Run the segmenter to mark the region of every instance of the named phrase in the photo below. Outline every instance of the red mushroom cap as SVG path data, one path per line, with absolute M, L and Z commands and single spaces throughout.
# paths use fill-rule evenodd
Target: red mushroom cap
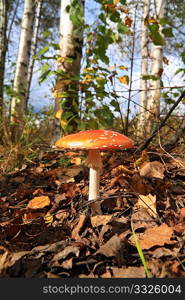
M 59 148 L 63 148 L 81 150 L 97 149 L 102 150 L 120 149 L 124 149 L 133 147 L 133 143 L 132 140 L 120 133 L 108 130 L 89 130 L 85 131 L 82 131 L 78 133 L 72 134 L 71 134 L 60 139 L 56 142 L 55 146 Z

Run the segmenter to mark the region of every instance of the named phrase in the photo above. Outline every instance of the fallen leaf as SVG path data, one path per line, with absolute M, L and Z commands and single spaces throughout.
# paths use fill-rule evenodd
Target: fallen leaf
M 27 212 L 29 213 L 25 213 L 23 216 L 23 223 L 25 224 L 29 223 L 33 220 L 38 219 L 38 221 L 42 221 L 41 218 L 42 217 L 44 217 L 44 213 L 38 212 Z
M 105 255 L 107 257 L 120 257 L 120 253 L 122 249 L 124 244 L 122 240 L 121 240 L 117 234 L 116 234 L 110 238 L 104 245 L 100 246 L 100 247 L 96 253 L 97 254 L 99 253 Z
M 91 219 L 91 223 L 93 227 L 97 227 L 101 225 L 105 225 L 109 223 L 111 221 L 112 217 L 112 215 L 99 215 L 95 216 L 92 216 Z
M 169 227 L 165 224 L 162 224 L 162 225 L 147 229 L 146 230 L 144 233 L 139 236 L 139 242 L 142 249 L 150 249 L 151 247 L 158 246 L 163 246 L 166 244 L 172 244 L 174 243 L 171 239 L 173 232 L 173 228 Z
M 75 238 L 75 240 L 80 239 L 80 234 L 83 229 L 84 226 L 86 221 L 87 221 L 87 216 L 85 215 L 80 215 L 78 223 L 72 231 L 71 236 L 74 240 Z
M 180 217 L 185 218 L 185 207 L 184 207 L 180 209 Z
M 146 278 L 146 276 L 145 271 L 143 266 L 139 267 L 135 267 L 121 268 L 117 268 L 115 267 L 111 268 L 113 275 L 112 277 L 115 278 Z
M 148 195 L 144 196 L 146 195 L 139 195 L 138 197 L 138 201 L 135 205 L 134 208 L 145 208 L 150 215 L 154 217 L 158 216 L 157 215 L 156 206 L 156 195 L 155 195 L 148 194 Z
M 63 267 L 65 269 L 72 269 L 73 263 L 73 258 L 71 258 L 62 262 L 61 267 Z
M 132 215 L 132 221 L 134 225 L 134 229 L 145 228 L 153 227 L 157 225 L 156 221 L 152 218 L 147 209 L 140 207 L 142 208 L 137 209 Z
M 80 243 L 75 243 L 77 244 L 70 245 L 64 248 L 64 250 L 59 252 L 56 254 L 54 256 L 51 261 L 51 265 L 54 266 L 60 266 L 58 265 L 62 266 L 60 265 L 62 264 L 57 261 L 64 259 L 63 260 L 69 256 L 70 255 L 76 255 L 74 256 L 79 257 L 80 251 L 84 246 L 84 244 Z
M 48 196 L 39 196 L 34 198 L 30 201 L 29 202 L 26 208 L 31 209 L 40 209 L 50 205 L 50 200 Z
M 13 266 L 16 262 L 18 260 L 30 252 L 28 251 L 22 251 L 14 253 L 5 248 L 6 247 L 0 246 L 0 277 L 7 275 L 7 269 Z
M 141 174 L 135 174 L 129 179 L 128 180 L 130 183 L 132 190 L 140 194 L 145 195 L 149 194 L 152 190 L 152 188 L 148 183 L 145 178 L 143 178 L 139 175 Z
M 140 171 L 139 171 L 141 176 L 143 176 L 153 178 L 158 178 L 163 179 L 164 177 L 164 173 L 165 169 L 163 164 L 157 161 L 152 161 L 154 162 L 146 162 L 140 167 Z
M 124 165 L 120 165 L 116 167 L 111 170 L 111 175 L 116 176 L 117 176 L 124 173 L 125 174 L 133 175 L 135 172 L 135 171 L 130 170 L 126 167 Z

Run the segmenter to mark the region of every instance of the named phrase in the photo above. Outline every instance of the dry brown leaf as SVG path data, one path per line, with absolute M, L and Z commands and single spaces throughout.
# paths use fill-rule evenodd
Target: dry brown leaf
M 73 254 L 77 257 L 79 257 L 81 247 L 79 246 L 81 245 L 72 245 L 65 247 L 65 249 L 63 251 L 59 252 L 58 253 L 54 255 L 53 259 L 51 261 L 51 265 L 54 266 L 58 266 L 60 265 L 61 267 L 61 263 L 58 262 L 59 260 L 67 258 L 68 255 Z
M 95 253 L 97 254 L 99 253 L 104 255 L 108 257 L 115 256 L 113 257 L 120 256 L 120 252 L 123 246 L 123 242 L 122 241 L 116 233 L 115 235 L 110 238 L 104 245 L 100 246 L 99 250 Z
M 23 222 L 24 224 L 29 223 L 33 220 L 37 219 L 41 221 L 43 220 L 41 219 L 39 219 L 45 215 L 46 214 L 39 212 L 28 212 L 30 213 L 25 213 L 23 216 Z
M 120 165 L 116 167 L 111 170 L 111 175 L 116 176 L 117 176 L 123 173 L 126 174 L 132 175 L 136 172 L 131 170 L 130 170 L 126 167 L 124 165 Z
M 144 267 L 142 266 L 140 267 L 136 267 L 120 268 L 116 268 L 116 267 L 111 269 L 113 273 L 113 278 L 146 278 L 146 273 L 145 275 Z
M 184 207 L 180 209 L 180 216 L 183 218 L 185 218 L 185 207 Z
M 16 262 L 16 261 L 20 259 L 24 256 L 30 252 L 28 251 L 22 251 L 14 253 L 13 253 L 4 247 L 2 246 L 0 246 L 0 277 L 3 276 L 5 276 L 6 272 L 6 271 L 8 268 L 13 266 Z
M 64 269 L 72 269 L 73 263 L 73 258 L 70 258 L 70 259 L 63 261 L 61 265 Z
M 109 223 L 112 218 L 112 215 L 98 215 L 96 216 L 92 216 L 91 219 L 91 223 L 93 227 L 96 227 L 101 225 L 105 225 Z
M 156 195 L 155 195 L 148 194 L 148 195 L 144 196 L 146 195 L 139 195 L 138 197 L 138 201 L 135 205 L 134 208 L 145 208 L 150 215 L 154 217 L 158 216 L 157 215 L 156 206 Z
M 149 249 L 154 246 L 163 246 L 166 244 L 172 244 L 174 243 L 171 239 L 173 232 L 173 228 L 169 227 L 165 224 L 162 224 L 162 225 L 155 227 L 147 229 L 144 233 L 140 235 L 139 240 L 140 245 L 142 249 Z
M 39 196 L 34 198 L 30 201 L 29 202 L 26 208 L 31 209 L 41 209 L 45 207 L 50 205 L 50 200 L 48 196 Z
M 164 173 L 165 169 L 163 164 L 157 161 L 152 161 L 154 162 L 146 162 L 140 167 L 140 171 L 139 171 L 141 176 L 143 176 L 153 178 L 158 178 L 163 179 L 164 177 Z
M 140 194 L 145 195 L 149 194 L 151 192 L 152 188 L 148 183 L 145 178 L 142 178 L 139 174 L 135 174 L 129 179 L 131 180 L 129 180 L 133 191 L 134 191 Z
M 71 236 L 73 239 L 78 240 L 76 239 L 81 239 L 80 236 L 81 231 L 82 231 L 86 221 L 87 221 L 87 216 L 85 215 L 80 215 L 78 223 L 74 228 L 72 231 Z
M 126 26 L 131 27 L 133 21 L 130 17 L 126 16 L 125 19 L 124 23 L 126 24 L 124 25 L 128 25 Z
M 138 208 L 132 215 L 132 221 L 134 225 L 134 229 L 145 228 L 153 227 L 157 225 L 157 223 L 151 216 L 145 208 Z

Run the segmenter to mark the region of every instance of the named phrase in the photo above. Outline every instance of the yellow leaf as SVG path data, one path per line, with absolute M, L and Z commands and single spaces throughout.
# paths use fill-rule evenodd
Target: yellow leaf
M 58 119 L 61 119 L 62 113 L 63 115 L 63 110 L 61 109 L 59 109 L 56 113 L 55 117 Z
M 121 1 L 119 0 L 113 0 L 113 4 L 116 5 Z
M 128 68 L 122 65 L 123 66 L 119 66 L 119 69 L 124 70 L 128 70 Z
M 124 84 L 128 85 L 129 83 L 129 77 L 127 75 L 123 75 L 125 76 L 122 76 L 118 78 L 121 83 Z
M 158 24 L 157 19 L 153 18 L 145 18 L 144 23 L 145 25 L 150 24 L 157 24 L 157 22 Z
M 43 218 L 46 224 L 51 224 L 53 221 L 53 217 L 49 212 L 44 216 L 43 217 Z
M 115 66 L 109 66 L 109 70 L 114 70 L 115 68 Z
M 93 72 L 95 70 L 91 67 L 87 68 L 85 68 L 84 67 L 83 72 Z
M 60 123 L 62 128 L 63 128 L 64 130 L 67 125 L 69 123 L 65 120 L 61 120 Z
M 81 165 L 81 158 L 79 157 L 75 157 L 71 158 L 71 163 L 74 163 L 76 165 Z

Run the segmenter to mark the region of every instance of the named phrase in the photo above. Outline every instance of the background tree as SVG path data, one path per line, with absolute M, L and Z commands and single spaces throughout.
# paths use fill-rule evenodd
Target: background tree
M 26 97 L 28 86 L 28 70 L 30 57 L 31 43 L 32 39 L 33 27 L 35 7 L 35 0 L 25 0 L 24 9 L 21 26 L 21 30 L 19 46 L 14 80 L 13 85 L 13 92 L 14 94 L 12 98 L 11 105 L 11 111 L 10 116 L 11 122 L 13 126 L 12 135 L 12 139 L 16 141 L 19 139 L 22 131 L 24 115 L 25 111 Z
M 140 90 L 139 111 L 137 129 L 137 134 L 140 138 L 143 134 L 144 129 L 145 125 L 145 114 L 147 107 L 147 92 L 148 86 L 147 81 L 142 77 L 148 75 L 148 68 L 149 52 L 149 48 L 148 43 L 149 45 L 148 28 L 147 23 L 146 23 L 149 16 L 150 0 L 144 0 L 143 3 L 143 13 L 141 21 L 141 65 Z
M 54 140 L 58 137 L 59 133 L 57 129 L 58 119 L 62 118 L 63 123 L 62 121 L 61 125 L 63 130 L 67 129 L 70 133 L 71 132 L 76 130 L 79 117 L 78 84 L 80 77 L 80 72 L 82 52 L 83 40 L 84 16 L 84 1 L 68 0 L 62 0 L 61 3 L 60 26 L 59 54 L 58 63 L 57 80 L 56 84 L 54 88 L 55 106 L 55 110 L 58 115 L 54 122 Z
M 147 101 L 147 110 L 145 116 L 145 121 L 148 126 L 144 129 L 150 134 L 153 123 L 157 123 L 160 114 L 161 86 L 161 78 L 163 71 L 163 48 L 165 44 L 165 41 L 162 34 L 163 28 L 163 21 L 165 14 L 166 0 L 155 0 L 154 3 L 154 23 L 149 25 L 150 35 L 152 39 L 153 43 L 152 44 L 150 56 L 151 60 L 150 75 L 151 76 L 149 86 L 149 95 Z
M 5 0 L 0 0 L 0 117 L 2 120 L 3 114 L 3 110 L 4 102 L 3 97 L 4 99 L 4 85 L 5 67 L 5 61 L 7 46 L 7 40 L 6 36 L 7 32 L 7 1 Z

